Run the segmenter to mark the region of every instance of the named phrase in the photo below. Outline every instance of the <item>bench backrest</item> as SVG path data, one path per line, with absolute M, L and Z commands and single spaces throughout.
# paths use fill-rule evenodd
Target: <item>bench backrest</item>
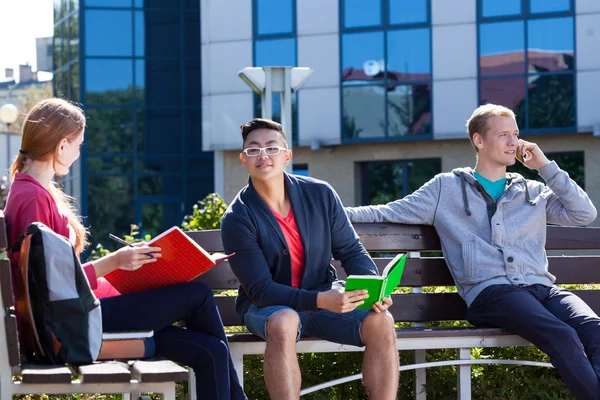
M 20 363 L 20 358 L 18 338 L 18 333 L 16 319 L 12 308 L 14 305 L 13 290 L 10 265 L 6 251 L 9 245 L 8 241 L 5 221 L 3 212 L 0 209 L 0 299 L 2 303 L 2 317 L 4 321 L 5 332 L 0 333 L 0 338 L 4 333 L 6 336 L 6 350 L 10 367 L 17 367 Z M 4 364 L 4 360 L 0 360 L 0 365 Z M 4 346 L 0 343 L 0 348 Z
M 443 258 L 439 257 L 408 258 L 400 287 L 413 288 L 412 293 L 393 296 L 394 304 L 390 310 L 396 321 L 419 322 L 457 320 L 464 319 L 466 308 L 464 301 L 455 293 L 419 293 L 421 288 L 432 286 L 454 286 L 454 283 Z M 441 247 L 438 235 L 432 227 L 415 225 L 385 224 L 355 224 L 354 226 L 367 250 L 371 252 L 425 252 L 440 251 Z M 550 272 L 556 276 L 558 284 L 583 284 L 600 283 L 600 256 L 596 255 L 590 256 L 578 255 L 549 257 Z M 581 228 L 548 226 L 546 249 L 566 251 L 579 250 L 600 250 L 600 228 Z M 216 290 L 238 289 L 239 282 L 231 270 L 228 263 L 224 262 L 198 279 Z M 207 231 L 189 232 L 187 234 L 208 251 L 223 251 L 219 229 Z M 217 296 L 216 300 L 225 325 L 240 325 L 240 320 L 234 309 L 234 297 Z M 600 291 L 591 290 L 575 290 L 596 312 L 600 312 Z M 391 258 L 375 258 L 376 264 L 381 271 Z M 332 261 L 341 279 L 345 278 L 346 274 L 337 261 Z

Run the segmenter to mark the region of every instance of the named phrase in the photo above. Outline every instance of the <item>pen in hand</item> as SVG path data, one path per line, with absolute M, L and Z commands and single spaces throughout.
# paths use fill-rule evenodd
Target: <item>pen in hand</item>
M 126 241 L 115 235 L 109 233 L 109 238 L 117 242 L 130 247 L 134 247 L 133 244 L 130 243 Z M 144 254 L 151 258 L 154 258 L 154 255 L 151 253 L 146 253 Z

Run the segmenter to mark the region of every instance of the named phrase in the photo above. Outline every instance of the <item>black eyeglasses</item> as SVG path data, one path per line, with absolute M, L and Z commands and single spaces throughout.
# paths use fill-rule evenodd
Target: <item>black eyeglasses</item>
M 257 147 L 247 148 L 243 150 L 243 152 L 246 156 L 251 157 L 255 157 L 260 156 L 260 154 L 264 151 L 265 155 L 271 156 L 278 155 L 283 149 L 283 151 L 287 151 L 289 149 L 279 146 L 271 146 L 262 148 Z

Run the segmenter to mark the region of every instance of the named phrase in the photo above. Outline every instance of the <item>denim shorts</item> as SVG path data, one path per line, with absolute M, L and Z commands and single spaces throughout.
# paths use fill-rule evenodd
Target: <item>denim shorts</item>
M 367 316 L 374 311 L 369 310 L 357 309 L 347 313 L 336 313 L 326 310 L 299 312 L 287 306 L 269 306 L 260 308 L 253 305 L 252 304 L 244 316 L 244 323 L 250 332 L 266 340 L 266 327 L 268 319 L 279 311 L 288 310 L 294 311 L 298 314 L 300 322 L 298 330 L 297 342 L 302 334 L 304 335 L 337 343 L 361 347 L 365 346 L 361 334 L 361 330 L 362 324 Z

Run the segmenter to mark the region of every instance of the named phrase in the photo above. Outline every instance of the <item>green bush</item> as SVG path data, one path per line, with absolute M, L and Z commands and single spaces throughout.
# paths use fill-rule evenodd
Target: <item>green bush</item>
M 216 193 L 211 193 L 202 200 L 193 206 L 193 210 L 192 215 L 185 216 L 181 226 L 185 230 L 202 230 L 219 229 L 221 224 L 221 218 L 223 214 L 227 209 L 227 205 L 221 197 Z

